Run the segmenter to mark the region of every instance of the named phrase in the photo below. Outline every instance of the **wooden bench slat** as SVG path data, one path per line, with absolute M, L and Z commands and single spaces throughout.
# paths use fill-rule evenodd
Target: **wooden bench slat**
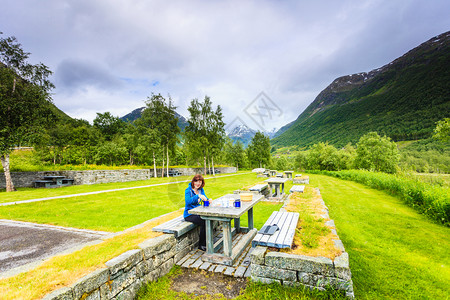
M 273 247 L 286 248 L 290 248 L 292 245 L 293 240 L 295 235 L 295 231 L 298 221 L 299 217 L 299 213 L 289 213 L 289 217 L 290 218 L 286 219 L 286 223 L 281 232 L 279 236 L 274 243 L 276 246 Z
M 287 225 L 288 227 L 292 218 L 292 214 L 286 213 L 288 212 L 283 212 L 277 225 L 281 228 L 274 235 L 270 236 L 267 242 L 268 246 L 274 247 L 284 248 L 283 244 L 285 233 L 286 235 L 287 229 Z M 278 243 L 276 242 L 279 241 Z M 281 243 L 281 247 L 280 246 Z
M 299 192 L 303 193 L 305 188 L 305 185 L 293 185 L 290 190 L 291 193 L 295 192 Z
M 249 187 L 249 191 L 257 191 L 259 192 L 267 188 L 268 186 L 268 184 L 258 184 L 254 186 L 250 188 Z
M 265 235 L 258 233 L 257 234 L 254 238 L 252 242 L 252 247 L 254 247 L 260 243 L 261 238 Z M 277 211 L 274 211 L 264 225 L 269 224 L 271 225 L 272 220 L 275 218 L 278 213 Z
M 276 224 L 280 229 L 272 235 L 264 235 L 258 233 L 255 237 L 252 242 L 252 247 L 259 245 L 263 246 L 267 246 L 281 248 L 290 248 L 292 245 L 293 239 L 295 235 L 295 231 L 298 221 L 299 217 L 299 213 L 287 212 L 280 212 L 276 211 L 275 210 L 263 226 Z
M 179 216 L 179 217 L 173 219 L 159 225 L 152 228 L 153 231 L 167 233 L 174 234 L 175 238 L 182 235 L 197 227 L 197 225 L 193 223 L 186 221 L 185 221 L 183 216 Z

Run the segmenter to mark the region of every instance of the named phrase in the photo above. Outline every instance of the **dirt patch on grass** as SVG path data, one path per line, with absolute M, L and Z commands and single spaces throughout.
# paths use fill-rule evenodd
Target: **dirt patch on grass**
M 212 295 L 215 298 L 219 298 L 234 299 L 239 295 L 241 291 L 245 289 L 247 285 L 247 280 L 243 278 L 237 278 L 228 276 L 218 273 L 182 268 L 180 276 L 178 275 L 172 279 L 171 289 L 177 292 L 183 292 L 194 297 L 205 296 L 210 300 Z

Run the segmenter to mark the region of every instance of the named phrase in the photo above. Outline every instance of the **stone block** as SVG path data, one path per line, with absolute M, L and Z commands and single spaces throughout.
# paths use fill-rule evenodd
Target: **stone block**
M 169 273 L 169 272 L 175 264 L 173 258 L 171 258 L 161 265 L 159 269 L 160 269 L 160 277 L 161 277 Z
M 160 253 L 168 250 L 174 247 L 176 243 L 176 239 L 174 238 L 173 234 L 163 234 L 163 235 L 152 238 L 145 241 L 138 245 L 143 250 L 145 259 L 148 259 Z
M 141 249 L 133 249 L 135 250 L 130 250 L 106 262 L 105 264 L 110 270 L 111 279 L 112 278 L 114 278 L 116 274 L 117 273 L 122 270 L 126 272 L 131 268 L 136 265 L 143 260 L 143 253 Z
M 87 296 L 93 291 L 97 289 L 102 285 L 108 281 L 110 276 L 110 272 L 108 268 L 103 268 L 95 271 L 83 277 L 76 282 L 72 286 L 74 299 L 80 299 L 83 295 Z
M 334 270 L 333 263 L 330 258 L 320 257 L 312 257 L 301 255 L 296 255 L 284 253 L 276 252 L 268 252 L 265 257 L 265 262 L 266 266 L 269 266 L 282 269 L 286 269 L 304 272 L 314 274 L 318 274 L 326 276 L 334 276 Z
M 73 292 L 72 288 L 68 287 L 63 287 L 48 294 L 41 299 L 44 300 L 70 300 L 74 299 L 73 296 Z
M 172 248 L 167 251 L 160 253 L 152 257 L 153 264 L 153 268 L 155 268 L 159 266 L 168 260 L 173 258 L 174 257 L 176 253 L 174 248 Z
M 343 252 L 340 256 L 336 257 L 334 261 L 335 277 L 340 278 L 346 280 L 350 280 L 351 278 L 351 273 L 349 265 L 349 256 L 347 252 Z
M 339 250 L 343 252 L 345 252 L 345 249 L 343 244 L 341 240 L 339 239 L 337 240 L 333 240 L 334 246 Z
M 101 298 L 99 289 L 96 290 L 92 292 L 85 298 L 82 300 L 100 300 Z
M 272 267 L 269 267 L 261 265 L 253 265 L 252 267 L 251 274 L 252 276 L 277 279 L 282 280 L 292 281 L 296 281 L 297 279 L 297 272 L 292 270 L 281 269 Z
M 160 268 L 156 269 L 147 274 L 142 278 L 142 282 L 145 283 L 149 282 L 154 281 L 160 277 L 161 270 L 159 269 Z
M 334 220 L 330 220 L 330 221 L 325 222 L 325 225 L 331 227 L 335 228 L 335 225 Z
M 125 289 L 130 285 L 137 279 L 136 272 L 136 268 L 134 268 L 125 273 L 124 273 L 120 276 L 116 278 L 111 282 L 109 291 L 107 291 L 107 295 L 108 299 L 109 299 L 114 297 Z
M 274 282 L 281 284 L 281 281 L 276 279 L 268 278 L 259 277 L 255 276 L 251 276 L 251 280 L 257 282 L 263 283 L 266 284 L 270 284 Z
M 267 251 L 267 247 L 259 246 L 258 246 L 254 248 L 250 255 L 251 260 L 252 264 L 257 264 L 264 265 L 265 263 L 265 252 Z

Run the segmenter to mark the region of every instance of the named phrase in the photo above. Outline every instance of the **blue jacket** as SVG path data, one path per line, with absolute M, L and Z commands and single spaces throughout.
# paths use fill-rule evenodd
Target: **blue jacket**
M 198 200 L 200 200 L 199 195 L 195 194 L 195 193 L 191 186 L 191 183 L 189 183 L 188 186 L 185 191 L 185 208 L 183 216 L 185 218 L 190 215 L 188 212 L 189 210 L 194 208 L 200 205 Z M 202 187 L 199 191 L 199 192 L 206 197 L 206 195 L 203 188 Z

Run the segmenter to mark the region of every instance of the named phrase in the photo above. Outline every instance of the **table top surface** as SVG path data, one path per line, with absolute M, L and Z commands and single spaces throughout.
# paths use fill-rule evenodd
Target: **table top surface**
M 293 173 L 295 171 L 284 171 L 284 173 Z
M 281 184 L 286 182 L 290 179 L 286 178 L 271 178 L 264 180 L 266 182 L 272 184 L 272 183 L 276 183 Z
M 208 207 L 199 206 L 193 209 L 189 210 L 189 213 L 207 217 L 234 218 L 238 218 L 263 199 L 264 196 L 260 195 L 253 195 L 253 201 L 241 201 L 241 208 L 236 208 L 232 206 L 232 202 L 240 197 L 239 194 L 227 194 L 219 198 L 210 201 L 210 206 Z M 222 201 L 229 201 L 231 207 L 222 207 Z

